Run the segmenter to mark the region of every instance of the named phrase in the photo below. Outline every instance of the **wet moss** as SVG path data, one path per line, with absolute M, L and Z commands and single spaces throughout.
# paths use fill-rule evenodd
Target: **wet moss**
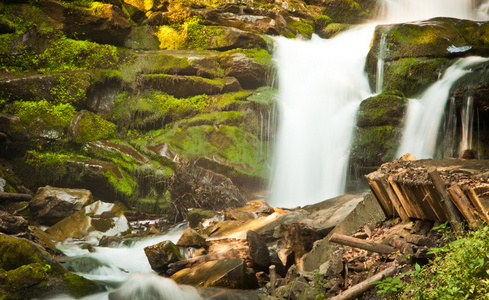
M 73 133 L 71 133 L 73 140 L 77 143 L 83 144 L 89 141 L 94 141 L 104 139 L 109 139 L 115 137 L 117 132 L 115 124 L 106 120 L 95 114 L 87 111 L 82 111 L 74 117 L 76 119 L 76 126 Z
M 314 22 L 313 21 L 300 18 L 290 18 L 292 19 L 287 22 L 287 27 L 294 31 L 296 36 L 299 35 L 303 36 L 310 39 L 315 30 Z
M 384 73 L 384 91 L 391 91 L 398 90 L 403 92 L 406 97 L 413 97 L 420 94 L 428 88 L 432 84 L 437 81 L 439 77 L 447 67 L 449 63 L 449 59 L 443 58 L 405 58 L 385 64 Z
M 103 174 L 115 190 L 117 192 L 128 197 L 129 197 L 136 193 L 137 183 L 126 171 L 119 169 L 117 171 L 109 170 Z
M 386 125 L 384 126 L 380 126 L 364 128 L 359 128 L 355 135 L 352 150 L 351 156 L 354 157 L 355 165 L 361 167 L 378 168 L 382 163 L 393 160 L 395 157 L 396 152 L 399 145 L 398 137 L 398 133 L 394 126 Z
M 63 279 L 68 289 L 73 296 L 77 297 L 81 297 L 96 293 L 102 290 L 102 288 L 94 282 L 76 274 L 70 272 L 63 275 Z
M 48 275 L 44 267 L 37 263 L 31 263 L 33 264 L 23 265 L 15 269 L 11 270 L 6 273 L 7 281 L 10 290 L 15 291 L 21 291 L 28 288 L 32 289 L 34 285 L 35 286 L 40 284 L 48 279 Z
M 363 128 L 388 125 L 393 126 L 397 126 L 401 124 L 406 110 L 407 100 L 400 92 L 392 92 L 390 93 L 385 93 L 374 96 L 362 101 L 357 113 L 357 126 Z

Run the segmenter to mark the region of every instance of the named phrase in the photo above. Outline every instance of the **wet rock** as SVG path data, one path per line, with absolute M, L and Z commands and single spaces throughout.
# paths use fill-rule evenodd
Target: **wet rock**
M 254 200 L 249 202 L 244 206 L 236 209 L 245 212 L 249 212 L 254 214 L 269 215 L 275 212 L 275 210 L 267 203 L 263 200 Z
M 174 274 L 171 278 L 180 284 L 197 285 L 205 287 L 217 287 L 241 289 L 253 288 L 247 280 L 245 263 L 243 259 L 226 259 L 222 260 L 207 262 L 201 265 L 186 269 L 184 269 Z
M 20 216 L 16 216 L 12 215 L 5 211 L 0 211 L 0 232 L 7 234 L 16 234 L 24 232 L 29 232 L 28 224 L 26 220 L 22 217 Z
M 196 227 L 204 220 L 212 218 L 217 214 L 215 212 L 208 210 L 200 209 L 196 208 L 198 209 L 193 209 L 188 212 L 187 215 L 187 219 L 191 228 L 195 228 Z
M 157 38 L 154 34 L 152 26 L 140 26 L 135 28 L 134 28 L 128 36 L 124 41 L 124 47 L 134 50 L 159 50 L 159 42 Z M 144 12 L 143 15 L 144 17 Z
M 168 268 L 168 264 L 179 261 L 182 257 L 178 248 L 170 241 L 165 241 L 154 245 L 143 248 L 150 264 L 151 268 L 155 271 L 159 273 L 164 273 Z
M 68 238 L 73 238 L 80 239 L 84 237 L 91 236 L 99 237 L 103 235 L 110 236 L 119 236 L 128 232 L 131 228 L 129 223 L 123 214 L 123 212 L 115 204 L 98 201 L 86 207 L 71 216 L 66 218 L 47 229 L 47 233 L 50 234 L 53 240 L 62 241 Z
M 103 236 L 100 240 L 98 244 L 99 247 L 110 247 L 115 248 L 121 244 L 122 243 L 122 239 L 121 237 L 113 236 Z
M 51 226 L 65 218 L 80 210 L 85 206 L 93 203 L 92 193 L 88 190 L 82 189 L 66 189 L 47 186 L 38 189 L 37 193 L 29 203 L 30 213 L 30 217 L 32 221 L 42 225 Z
M 71 138 L 74 142 L 81 143 L 85 143 L 85 142 L 115 137 L 116 133 L 116 128 L 115 124 L 105 120 L 99 116 L 93 113 L 88 111 L 82 110 L 76 114 L 71 121 L 69 128 L 69 134 Z
M 200 233 L 196 231 L 191 228 L 187 228 L 182 234 L 180 238 L 177 242 L 176 244 L 177 246 L 186 247 L 194 247 L 198 248 L 203 246 L 205 243 L 205 237 L 200 234 Z
M 225 213 L 225 215 L 226 219 L 231 220 L 246 221 L 250 220 L 255 219 L 255 215 L 253 213 L 239 210 L 237 209 L 227 209 Z

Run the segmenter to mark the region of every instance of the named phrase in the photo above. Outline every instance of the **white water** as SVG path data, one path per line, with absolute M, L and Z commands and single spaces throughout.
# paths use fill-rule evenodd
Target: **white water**
M 356 110 L 361 100 L 365 99 L 371 92 L 364 72 L 364 63 L 372 36 L 374 24 L 363 27 L 358 27 L 329 40 L 321 40 L 316 37 L 310 41 L 290 40 L 278 37 L 275 41 L 276 48 L 275 57 L 278 68 L 280 117 L 274 165 L 271 180 L 271 191 L 269 202 L 273 205 L 283 207 L 296 207 L 318 202 L 344 193 L 350 144 Z M 382 13 L 376 24 L 412 21 L 441 16 L 472 19 L 487 19 L 487 8 L 482 6 L 477 11 L 473 0 L 384 0 L 382 7 Z M 427 132 L 408 129 L 417 133 L 415 143 L 426 144 Z M 411 143 L 403 144 L 403 151 L 416 152 Z M 411 116 L 417 105 L 414 100 L 409 109 Z M 433 91 L 433 100 L 439 96 Z M 432 155 L 425 151 L 422 155 Z M 377 86 L 383 86 L 381 80 Z
M 368 82 L 363 70 L 374 26 L 370 25 L 351 30 L 329 40 L 325 40 L 315 37 L 310 41 L 293 40 L 282 38 L 275 38 L 276 50 L 275 57 L 278 67 L 279 89 L 279 109 L 280 113 L 278 137 L 275 158 L 275 168 L 272 177 L 271 204 L 282 207 L 290 207 L 314 203 L 340 194 L 344 189 L 350 142 L 355 113 L 360 101 L 370 94 Z
M 459 148 L 460 155 L 464 150 L 472 149 L 473 123 L 474 108 L 473 105 L 473 96 L 469 96 L 464 100 L 466 100 L 463 107 L 462 112 L 461 120 L 462 130 L 462 137 Z
M 398 156 L 408 153 L 415 155 L 418 159 L 425 158 L 432 158 L 436 148 L 439 129 L 449 95 L 450 88 L 456 80 L 468 73 L 471 66 L 486 61 L 486 58 L 476 57 L 468 57 L 459 60 L 447 69 L 442 78 L 434 84 L 424 93 L 420 99 L 411 99 L 408 108 L 407 120 L 400 147 L 398 151 Z

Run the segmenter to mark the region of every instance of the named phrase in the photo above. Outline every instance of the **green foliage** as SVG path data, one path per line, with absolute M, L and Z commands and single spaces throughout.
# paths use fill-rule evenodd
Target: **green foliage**
M 489 226 L 485 226 L 475 231 L 458 233 L 457 239 L 440 248 L 435 249 L 432 251 L 436 256 L 434 260 L 414 274 L 401 298 L 406 299 L 421 299 L 425 300 L 436 299 L 489 299 Z
M 401 276 L 398 276 L 394 277 L 388 277 L 381 281 L 375 281 L 370 284 L 372 284 L 379 288 L 377 292 L 377 294 L 381 295 L 382 296 L 387 297 L 390 299 L 395 299 L 397 293 L 398 295 L 399 291 L 401 291 L 404 285 L 402 281 L 401 280 Z
M 316 296 L 316 300 L 321 300 L 326 299 L 325 297 L 325 293 L 326 289 L 325 288 L 325 283 L 326 285 L 325 279 L 319 272 L 319 270 L 316 270 L 314 274 L 313 283 L 313 287 L 315 291 Z

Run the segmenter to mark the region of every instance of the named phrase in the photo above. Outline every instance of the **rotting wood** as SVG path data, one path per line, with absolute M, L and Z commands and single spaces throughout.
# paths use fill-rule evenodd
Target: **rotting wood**
M 415 217 L 416 215 L 415 211 L 413 209 L 411 204 L 410 203 L 404 196 L 396 182 L 395 183 L 391 177 L 388 177 L 388 182 L 395 194 L 398 199 L 402 205 L 408 217 Z
M 386 176 L 382 176 L 381 175 L 380 180 L 386 191 L 389 198 L 392 202 L 395 210 L 396 210 L 403 221 L 407 221 L 410 219 L 405 209 L 398 198 L 395 192 L 385 177 Z
M 373 242 L 369 242 L 364 240 L 355 238 L 348 236 L 335 233 L 330 237 L 329 242 L 332 242 L 353 247 L 362 249 L 374 252 L 388 254 L 396 252 L 397 250 L 396 248 L 386 245 Z
M 12 193 L 0 192 L 0 201 L 7 201 L 22 202 L 26 202 L 31 200 L 32 199 L 32 195 L 31 194 L 17 193 Z
M 462 214 L 468 222 L 470 227 L 475 230 L 481 224 L 480 217 L 476 210 L 472 205 L 469 200 L 465 195 L 459 185 L 454 184 L 447 189 L 450 198 L 458 209 Z
M 479 198 L 473 188 L 467 187 L 466 186 L 463 190 L 482 218 L 486 223 L 489 223 L 489 215 L 483 204 L 481 202 Z
M 437 171 L 436 167 L 430 167 L 427 171 L 429 176 L 433 183 L 437 192 L 438 192 L 441 197 L 441 201 L 444 209 L 445 209 L 448 216 L 449 216 L 451 225 L 457 230 L 460 229 L 460 224 L 462 220 L 460 213 L 457 210 L 446 191 L 444 182 Z
M 373 276 L 361 282 L 338 295 L 330 298 L 330 300 L 344 300 L 353 299 L 359 295 L 374 287 L 375 286 L 371 284 L 376 281 L 380 281 L 386 278 L 390 277 L 394 275 L 399 268 L 396 266 L 392 266 L 385 270 L 376 274 Z
M 365 177 L 370 188 L 382 207 L 387 217 L 388 216 L 394 216 L 394 210 L 392 202 L 389 199 L 385 190 L 382 186 L 380 182 L 378 182 L 367 175 Z

